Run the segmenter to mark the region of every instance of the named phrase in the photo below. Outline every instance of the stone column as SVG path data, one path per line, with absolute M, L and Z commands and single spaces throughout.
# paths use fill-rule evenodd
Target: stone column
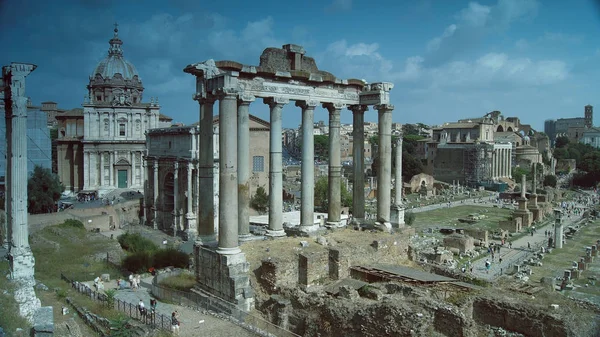
M 391 208 L 391 221 L 398 224 L 400 226 L 404 225 L 404 209 L 402 199 L 403 180 L 402 177 L 402 163 L 403 141 L 403 135 L 401 132 L 396 141 L 395 152 L 396 165 L 395 168 L 395 204 Z
M 198 184 L 199 194 L 197 218 L 198 234 L 196 245 L 201 245 L 216 246 L 217 242 L 215 232 L 215 204 L 214 206 L 215 190 L 213 184 L 214 155 L 213 136 L 213 107 L 216 99 L 212 95 L 205 98 L 198 98 L 200 106 L 199 118 L 198 171 Z
M 230 88 L 225 88 L 220 90 L 219 115 L 219 227 L 218 246 L 217 253 L 227 255 L 237 254 L 241 252 L 238 239 L 238 199 L 237 154 L 237 90 Z
M 316 101 L 296 101 L 296 105 L 302 109 L 302 148 L 301 177 L 302 181 L 301 188 L 301 213 L 300 230 L 307 232 L 316 230 L 319 226 L 315 225 L 314 212 L 314 168 L 315 164 L 314 157 L 314 110 L 318 102 Z
M 154 163 L 153 168 L 154 172 L 153 189 L 153 199 L 154 197 L 153 206 L 154 211 L 153 220 L 153 225 L 154 229 L 158 229 L 158 200 L 159 190 L 160 190 L 158 185 L 159 183 L 158 178 L 159 168 L 159 164 L 158 160 L 155 160 Z
M 174 198 L 173 221 L 173 225 L 172 223 L 173 231 L 174 238 L 177 234 L 178 229 L 179 225 L 179 209 L 180 211 L 179 203 L 179 177 L 178 173 L 179 169 L 179 164 L 176 160 L 174 163 Z
M 353 105 L 348 108 L 353 112 L 353 196 L 353 220 L 357 223 L 365 219 L 365 193 L 364 188 L 365 184 L 364 175 L 364 112 L 368 110 L 368 106 L 364 105 Z
M 249 116 L 249 106 L 255 99 L 254 95 L 240 94 L 238 102 L 237 123 L 237 156 L 238 178 L 238 239 L 243 241 L 250 238 L 249 225 L 250 189 L 250 139 Z
M 391 175 L 391 135 L 392 113 L 394 106 L 389 104 L 375 105 L 375 108 L 379 113 L 378 122 L 379 130 L 379 162 L 377 176 L 377 221 L 385 225 L 386 227 L 391 228 L 390 219 L 390 205 Z
M 340 103 L 324 103 L 322 108 L 326 108 L 329 112 L 329 155 L 328 190 L 328 217 L 327 224 L 330 226 L 336 227 L 340 225 L 341 217 L 341 171 L 340 128 L 340 118 L 341 110 L 345 106 Z
M 195 240 L 197 235 L 196 220 L 196 216 L 193 210 L 193 174 L 193 165 L 190 161 L 186 164 L 187 172 L 187 191 L 186 220 L 186 236 L 187 240 Z
M 270 150 L 269 173 L 269 228 L 266 235 L 273 237 L 278 237 L 285 236 L 285 232 L 283 229 L 283 206 L 282 167 L 282 143 L 281 139 L 282 131 L 282 109 L 285 104 L 289 103 L 289 100 L 278 97 L 264 98 L 264 103 L 270 106 Z
M 562 211 L 558 209 L 554 209 L 555 219 L 555 233 L 554 244 L 555 248 L 562 248 L 563 244 L 563 234 L 562 215 Z
M 32 322 L 35 311 L 41 307 L 41 301 L 37 298 L 33 288 L 35 284 L 34 273 L 35 260 L 28 239 L 28 222 L 27 207 L 28 199 L 27 146 L 27 103 L 28 99 L 25 93 L 25 78 L 38 67 L 32 64 L 13 63 L 2 68 L 6 130 L 7 151 L 6 156 L 7 161 L 6 184 L 6 207 L 8 238 L 9 279 L 16 283 L 17 287 L 14 292 L 14 297 L 19 307 L 19 314 Z
M 104 152 L 99 152 L 100 160 L 100 166 L 99 185 L 101 189 L 104 185 Z

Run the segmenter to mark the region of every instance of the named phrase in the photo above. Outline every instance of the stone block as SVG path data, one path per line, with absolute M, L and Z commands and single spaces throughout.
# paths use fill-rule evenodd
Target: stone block
M 111 281 L 110 280 L 110 274 L 102 274 L 101 277 L 102 281 L 107 282 Z
M 34 337 L 50 337 L 54 335 L 54 327 L 53 306 L 45 306 L 47 307 L 42 307 L 36 310 L 33 319 L 33 329 L 32 329 Z
M 585 270 L 586 270 L 586 263 L 582 261 L 578 262 L 578 270 L 582 271 Z
M 579 274 L 580 274 L 578 269 L 572 269 L 571 272 L 571 279 L 577 279 L 579 278 Z
M 329 256 L 329 263 L 328 267 L 329 271 L 329 278 L 332 280 L 337 280 L 349 277 L 349 269 L 350 265 L 349 258 L 342 253 L 339 249 L 330 248 L 328 256 Z

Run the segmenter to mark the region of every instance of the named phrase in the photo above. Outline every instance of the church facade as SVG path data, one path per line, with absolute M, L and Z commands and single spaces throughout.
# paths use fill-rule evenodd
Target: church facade
M 160 107 L 157 99 L 151 99 L 150 103 L 142 103 L 144 88 L 136 68 L 123 57 L 122 42 L 118 36 L 118 28 L 114 28 L 114 36 L 109 42 L 108 56 L 96 66 L 89 79 L 88 94 L 83 104 L 83 109 L 74 109 L 64 116 L 57 115 L 59 130 L 57 146 L 59 176 L 64 185 L 73 192 L 96 192 L 101 196 L 115 189 L 123 188 L 143 190 L 145 178 L 144 159 L 146 152 L 146 131 L 153 128 L 170 126 L 170 118 L 160 115 Z

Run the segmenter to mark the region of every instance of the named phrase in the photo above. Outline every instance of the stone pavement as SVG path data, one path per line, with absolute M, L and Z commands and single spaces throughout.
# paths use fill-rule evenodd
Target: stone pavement
M 532 236 L 528 234 L 518 239 L 512 241 L 512 248 L 508 248 L 508 243 L 500 248 L 500 253 L 496 253 L 494 261 L 492 262 L 491 254 L 486 253 L 473 262 L 473 271 L 472 276 L 489 281 L 493 281 L 502 274 L 512 271 L 513 265 L 521 262 L 525 259 L 533 255 L 534 252 L 540 251 L 540 247 L 547 247 L 548 238 L 543 231 L 550 230 L 554 237 L 554 219 L 544 221 L 546 225 L 540 228 L 536 227 L 536 231 Z M 581 216 L 575 215 L 563 217 L 563 227 L 565 228 L 581 220 Z M 486 259 L 491 262 L 491 267 L 489 273 L 486 271 L 485 264 Z M 499 256 L 503 260 L 501 264 L 499 262 Z M 531 246 L 530 250 L 528 247 L 528 242 Z M 467 267 L 467 274 L 469 272 Z
M 157 300 L 157 313 L 170 317 L 173 311 L 177 310 L 180 318 L 180 336 L 188 337 L 197 336 L 232 337 L 248 337 L 257 335 L 229 321 L 221 319 L 209 314 L 204 314 L 186 307 L 164 303 Z M 121 290 L 117 290 L 116 299 L 131 303 L 135 306 L 134 310 L 137 310 L 137 305 L 141 298 L 148 309 L 150 305 L 150 299 L 154 297 L 150 293 L 148 288 L 143 287 L 144 283 L 151 284 L 153 277 L 148 277 L 142 280 L 142 286 L 137 290 L 133 290 L 128 288 Z M 117 289 L 116 280 L 112 280 L 109 282 L 105 282 L 105 289 Z M 85 282 L 91 286 L 93 281 Z

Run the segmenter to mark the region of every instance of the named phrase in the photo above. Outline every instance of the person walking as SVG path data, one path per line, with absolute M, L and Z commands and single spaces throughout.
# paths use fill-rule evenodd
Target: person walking
M 171 329 L 173 334 L 175 335 L 179 335 L 180 325 L 180 323 L 178 317 L 178 313 L 179 312 L 175 311 L 172 313 L 171 320 Z

